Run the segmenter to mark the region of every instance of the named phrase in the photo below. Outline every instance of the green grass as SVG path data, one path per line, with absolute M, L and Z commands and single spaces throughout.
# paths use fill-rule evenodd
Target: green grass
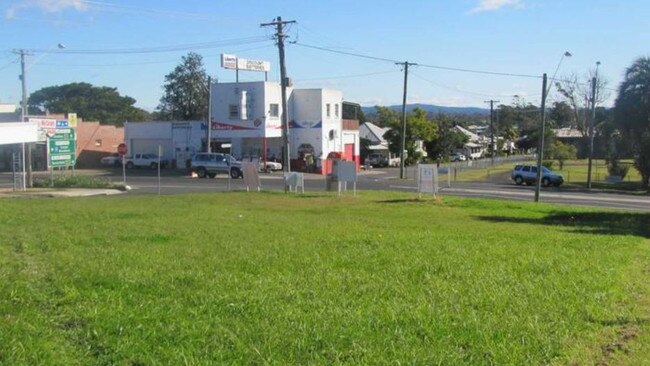
M 306 195 L 225 193 L 175 196 L 131 196 L 69 199 L 5 199 L 0 202 L 0 365 L 59 365 L 376 364 L 511 364 L 515 365 L 620 363 L 639 364 L 649 357 L 650 292 L 648 288 L 650 216 L 501 201 L 447 198 L 440 202 L 413 200 L 413 195 L 363 191 L 358 198 Z
M 572 160 L 565 162 L 563 169 L 559 170 L 559 164 L 556 162 L 553 167 L 553 170 L 561 172 L 568 184 L 569 183 L 582 183 L 587 182 L 588 172 L 588 160 L 584 159 L 585 160 Z M 592 182 L 597 183 L 606 183 L 606 178 L 609 174 L 607 168 L 606 161 L 594 159 L 592 166 Z M 641 177 L 639 173 L 634 167 L 630 167 L 627 175 L 624 180 L 627 182 L 641 182 Z M 631 161 L 625 163 L 631 165 Z

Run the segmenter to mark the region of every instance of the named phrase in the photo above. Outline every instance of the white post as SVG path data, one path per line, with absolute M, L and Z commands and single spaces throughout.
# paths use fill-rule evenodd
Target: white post
M 160 144 L 158 147 L 158 162 L 157 166 L 158 174 L 158 195 L 162 194 L 161 193 L 161 163 L 162 147 Z

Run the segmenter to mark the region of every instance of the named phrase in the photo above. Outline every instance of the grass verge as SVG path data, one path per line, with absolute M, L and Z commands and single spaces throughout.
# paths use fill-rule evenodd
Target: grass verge
M 437 202 L 413 199 L 413 195 L 383 192 L 362 192 L 358 198 L 306 195 L 225 193 L 154 197 L 132 196 L 36 200 L 5 199 L 0 207 L 0 365 L 61 364 L 74 365 L 215 364 L 587 364 L 637 361 L 648 355 L 648 244 L 650 216 L 503 201 L 450 198 Z

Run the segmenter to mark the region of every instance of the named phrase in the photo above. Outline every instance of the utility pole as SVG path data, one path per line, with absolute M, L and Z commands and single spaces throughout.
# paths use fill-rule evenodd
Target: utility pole
M 595 118 L 596 96 L 597 80 L 595 76 L 592 79 L 592 85 L 591 108 L 591 118 L 589 129 L 589 137 L 590 141 L 589 146 L 588 172 L 588 189 L 592 189 L 592 167 L 594 147 L 594 136 Z
M 208 76 L 208 108 L 207 129 L 207 142 L 206 151 L 207 153 L 211 153 L 211 124 L 212 116 L 211 95 L 211 91 L 212 81 L 211 76 Z
M 400 179 L 405 179 L 405 151 L 406 129 L 406 113 L 407 91 L 408 69 L 410 65 L 418 65 L 415 63 L 410 63 L 406 61 L 402 63 L 395 63 L 398 65 L 403 65 L 404 75 L 403 103 L 402 108 L 402 129 L 400 151 Z
M 495 146 L 495 138 L 494 117 L 494 103 L 499 103 L 499 101 L 493 100 L 485 101 L 485 103 L 490 103 L 490 120 L 491 142 L 491 165 L 494 166 L 494 158 L 497 150 L 498 150 Z M 497 139 L 497 143 L 498 145 L 498 141 Z
M 26 118 L 28 114 L 27 107 L 27 97 L 26 76 L 25 57 L 31 54 L 21 48 L 20 50 L 14 50 L 13 52 L 21 56 L 21 74 L 19 78 L 21 81 L 22 87 L 21 118 L 21 122 L 27 122 Z M 32 158 L 31 143 L 26 144 L 22 143 L 22 157 L 23 179 L 23 191 L 27 186 L 32 187 Z
M 535 196 L 534 201 L 539 203 L 539 198 L 540 194 L 542 174 L 541 175 L 543 157 L 544 143 L 545 117 L 545 111 L 547 91 L 547 75 L 545 72 L 543 75 L 543 86 L 542 90 L 541 111 L 541 118 L 540 133 L 538 143 L 538 157 L 537 164 L 536 183 Z
M 289 134 L 287 102 L 287 94 L 286 89 L 288 85 L 288 80 L 286 75 L 285 56 L 284 41 L 287 36 L 283 31 L 283 26 L 286 24 L 296 23 L 296 21 L 283 21 L 279 15 L 273 22 L 260 24 L 261 27 L 274 26 L 276 27 L 276 35 L 279 54 L 281 81 L 282 113 L 281 113 L 283 148 L 282 154 L 283 158 L 283 168 L 284 172 L 290 172 L 290 153 Z

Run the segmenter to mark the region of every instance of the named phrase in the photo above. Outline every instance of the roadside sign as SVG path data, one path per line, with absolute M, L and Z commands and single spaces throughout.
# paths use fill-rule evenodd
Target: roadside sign
M 119 155 L 123 156 L 127 154 L 128 150 L 127 145 L 123 143 L 121 143 L 120 145 L 119 143 L 117 150 Z
M 435 197 L 439 190 L 438 183 L 438 174 L 437 165 L 433 164 L 418 164 L 418 192 L 421 196 L 422 193 L 430 193 Z
M 55 133 L 49 137 L 47 144 L 48 146 L 48 154 L 49 156 L 48 161 L 50 167 L 61 167 L 74 166 L 76 162 L 76 134 L 74 128 L 64 128 L 62 129 L 57 129 Z M 59 125 L 59 121 L 57 121 L 57 125 Z
M 77 114 L 75 113 L 68 113 L 68 117 L 67 118 L 69 127 L 74 128 L 77 126 Z

